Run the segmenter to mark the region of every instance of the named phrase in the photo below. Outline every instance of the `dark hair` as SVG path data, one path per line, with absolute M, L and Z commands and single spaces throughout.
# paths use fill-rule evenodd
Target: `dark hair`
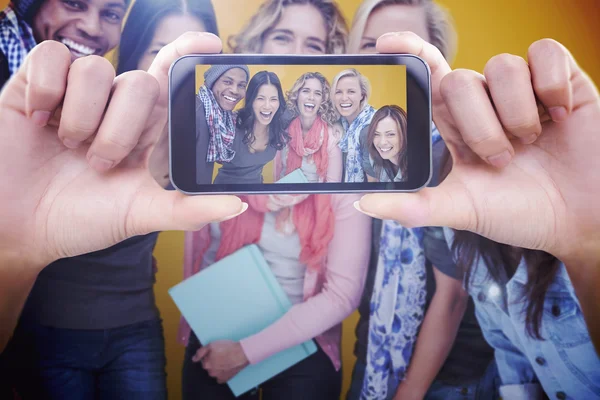
M 265 85 L 272 85 L 276 87 L 279 101 L 279 108 L 273 117 L 269 126 L 269 145 L 278 150 L 283 149 L 290 139 L 284 127 L 282 118 L 285 110 L 285 99 L 280 81 L 278 77 L 275 73 L 266 71 L 260 71 L 253 76 L 248 84 L 243 108 L 239 110 L 237 118 L 237 125 L 244 133 L 243 142 L 250 146 L 255 140 L 253 129 L 256 118 L 253 109 L 253 104 L 261 87 Z
M 394 105 L 387 105 L 382 107 L 374 114 L 368 129 L 367 140 L 369 153 L 374 161 L 374 167 L 377 177 L 380 177 L 382 169 L 385 170 L 390 179 L 393 181 L 398 172 L 401 171 L 404 178 L 406 176 L 407 162 L 406 158 L 407 152 L 407 114 L 401 107 Z M 402 147 L 398 154 L 398 167 L 389 160 L 383 159 L 375 147 L 374 142 L 375 133 L 379 122 L 388 117 L 392 118 L 396 122 Z
M 218 29 L 214 9 L 210 0 L 136 0 L 131 9 L 123 30 L 118 51 L 118 60 L 117 74 L 137 69 L 140 61 L 151 42 L 159 23 L 166 17 L 172 15 L 190 15 L 198 18 L 205 27 L 206 31 L 218 35 Z
M 468 290 L 471 276 L 477 267 L 477 261 L 481 259 L 487 266 L 488 274 L 494 282 L 501 283 L 503 274 L 510 279 L 514 274 L 521 258 L 524 257 L 527 264 L 528 278 L 522 294 L 523 298 L 526 302 L 526 329 L 531 338 L 542 340 L 540 332 L 543 313 L 543 307 L 546 293 L 558 270 L 559 262 L 554 256 L 542 251 L 519 248 L 495 242 L 477 234 L 467 231 L 454 230 L 454 239 L 451 251 L 456 259 L 458 268 L 464 273 L 466 290 Z M 449 151 L 445 147 L 441 162 L 440 182 L 451 172 L 452 160 Z

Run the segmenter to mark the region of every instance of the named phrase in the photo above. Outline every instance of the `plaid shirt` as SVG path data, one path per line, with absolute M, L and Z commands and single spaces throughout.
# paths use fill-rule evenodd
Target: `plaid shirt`
M 31 27 L 25 21 L 21 20 L 10 6 L 0 12 L 0 50 L 5 56 L 7 61 L 10 74 L 14 74 L 20 67 L 23 63 L 27 54 L 34 48 L 36 44 Z

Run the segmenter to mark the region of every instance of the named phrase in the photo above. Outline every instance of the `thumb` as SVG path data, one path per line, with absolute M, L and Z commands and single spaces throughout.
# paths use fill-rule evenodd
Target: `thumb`
M 192 357 L 192 361 L 195 362 L 203 361 L 201 360 L 209 353 L 210 349 L 209 345 L 206 346 L 204 346 L 198 349 L 194 356 Z
M 130 208 L 130 214 L 126 217 L 129 228 L 127 234 L 139 235 L 153 232 L 174 230 L 193 231 L 201 229 L 204 225 L 214 222 L 221 222 L 235 217 L 246 211 L 248 205 L 235 196 L 219 196 L 215 195 L 197 196 L 186 195 L 177 191 L 169 191 L 152 182 L 154 184 L 139 191 Z
M 474 229 L 477 220 L 473 205 L 466 192 L 444 182 L 440 186 L 433 188 L 426 188 L 414 193 L 388 194 L 370 194 L 363 197 L 355 205 L 356 209 L 371 217 L 386 220 L 394 220 L 409 228 L 431 226 L 448 227 L 460 230 L 469 230 Z

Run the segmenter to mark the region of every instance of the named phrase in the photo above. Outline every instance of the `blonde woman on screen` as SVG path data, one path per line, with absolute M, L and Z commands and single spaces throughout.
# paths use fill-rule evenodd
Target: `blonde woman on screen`
M 342 155 L 341 150 L 338 146 L 338 135 L 335 131 L 334 125 L 339 118 L 331 101 L 331 91 L 328 81 L 320 72 L 308 72 L 299 77 L 287 95 L 287 107 L 292 120 L 288 127 L 288 132 L 291 138 L 289 145 L 280 152 L 276 158 L 276 177 L 280 178 L 298 168 L 303 172 L 309 182 L 340 182 L 342 178 Z
M 376 111 L 369 103 L 371 92 L 371 86 L 368 78 L 352 67 L 337 74 L 333 81 L 332 88 L 332 99 L 337 111 L 340 115 L 340 123 L 343 128 L 343 135 L 339 145 L 343 153 L 343 164 L 344 168 L 343 177 L 343 182 L 365 182 L 367 178 L 362 164 L 369 159 L 365 144 L 367 130 Z
M 455 55 L 457 39 L 451 16 L 445 9 L 432 0 L 364 0 L 358 9 L 354 18 L 349 36 L 347 52 L 351 54 L 362 53 L 376 53 L 375 45 L 377 38 L 386 33 L 400 31 L 412 31 L 439 49 L 449 63 L 451 63 Z
M 336 3 L 332 0 L 266 0 L 255 14 L 238 34 L 230 37 L 227 43 L 234 53 L 291 54 L 341 54 L 345 53 L 348 31 L 347 24 Z

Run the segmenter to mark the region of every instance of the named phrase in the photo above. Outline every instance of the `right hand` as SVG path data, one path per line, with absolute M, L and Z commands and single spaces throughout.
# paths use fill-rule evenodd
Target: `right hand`
M 597 176 L 600 166 L 600 97 L 592 81 L 579 67 L 567 49 L 556 41 L 545 39 L 533 43 L 529 49 L 527 62 L 520 57 L 505 54 L 494 57 L 488 61 L 483 75 L 469 70 L 452 70 L 438 50 L 412 33 L 397 33 L 379 38 L 378 50 L 383 53 L 410 53 L 423 57 L 431 68 L 433 118 L 452 155 L 453 167 L 447 178 L 437 187 L 424 189 L 416 193 L 367 195 L 362 199 L 359 206 L 365 213 L 385 219 L 394 219 L 406 226 L 442 226 L 475 232 L 494 241 L 520 247 L 546 251 L 564 262 L 598 257 L 600 253 L 600 180 Z M 539 116 L 537 100 L 551 113 Z
M 234 196 L 187 196 L 175 191 L 166 191 L 155 182 L 148 169 L 149 157 L 167 122 L 168 98 L 168 70 L 173 61 L 183 55 L 193 53 L 219 53 L 222 44 L 216 36 L 203 33 L 187 33 L 161 50 L 148 72 L 132 71 L 116 77 L 113 66 L 104 58 L 92 56 L 81 58 L 72 63 L 69 51 L 63 44 L 53 41 L 43 42 L 34 48 L 17 74 L 7 83 L 0 96 L 0 240 L 0 255 L 6 253 L 40 268 L 60 258 L 74 256 L 106 248 L 132 236 L 165 230 L 195 230 L 210 222 L 223 220 L 243 212 L 247 206 Z

